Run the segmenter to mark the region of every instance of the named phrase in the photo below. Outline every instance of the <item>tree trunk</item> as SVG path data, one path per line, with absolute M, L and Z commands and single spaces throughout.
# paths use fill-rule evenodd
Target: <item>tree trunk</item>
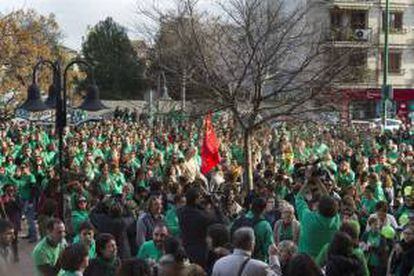
M 181 108 L 183 112 L 185 112 L 186 104 L 186 83 L 187 79 L 186 70 L 184 69 L 182 80 L 182 99 Z
M 245 174 L 247 179 L 246 184 L 247 182 L 247 190 L 248 192 L 252 190 L 253 190 L 253 172 L 252 155 L 251 134 L 251 130 L 249 129 L 245 129 L 244 132 L 244 143 L 245 161 L 245 165 L 244 163 L 245 169 Z

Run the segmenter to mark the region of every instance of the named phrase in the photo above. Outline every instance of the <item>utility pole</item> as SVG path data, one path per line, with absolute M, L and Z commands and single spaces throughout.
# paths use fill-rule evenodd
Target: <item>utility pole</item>
M 384 47 L 383 74 L 382 97 L 381 101 L 382 109 L 382 124 L 385 130 L 386 125 L 387 111 L 387 100 L 388 100 L 391 93 L 392 88 L 388 83 L 389 56 L 389 47 L 388 43 L 389 33 L 389 0 L 385 0 L 385 4 L 384 25 Z

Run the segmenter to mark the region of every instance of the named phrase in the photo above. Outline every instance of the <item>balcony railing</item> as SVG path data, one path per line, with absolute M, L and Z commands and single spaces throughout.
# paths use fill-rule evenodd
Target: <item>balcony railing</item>
M 353 42 L 357 43 L 370 42 L 372 38 L 372 29 L 368 28 L 363 29 L 341 28 L 332 28 L 328 36 L 328 40 L 335 42 Z
M 331 4 L 336 7 L 340 9 L 353 10 L 368 10 L 374 5 L 375 1 L 373 0 L 330 0 Z

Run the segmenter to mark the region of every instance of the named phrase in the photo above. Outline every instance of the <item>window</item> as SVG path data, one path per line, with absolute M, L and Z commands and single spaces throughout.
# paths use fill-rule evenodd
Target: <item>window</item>
M 351 13 L 351 27 L 353 30 L 358 29 L 366 29 L 367 13 L 364 11 L 356 11 Z
M 389 56 L 389 71 L 392 72 L 397 72 L 397 73 L 401 71 L 402 55 L 401 53 L 390 53 Z
M 389 55 L 389 72 L 392 73 L 401 73 L 402 61 L 402 53 L 400 52 L 390 52 Z M 384 64 L 384 54 L 382 54 L 382 60 L 381 67 L 383 70 Z
M 390 32 L 401 32 L 403 28 L 403 13 L 401 12 L 390 12 L 389 17 L 389 24 L 390 22 L 389 28 Z M 385 30 L 385 24 L 386 26 L 385 17 L 385 10 L 383 13 L 383 26 L 382 24 L 383 30 Z
M 349 57 L 349 65 L 355 67 L 366 67 L 367 65 L 367 52 L 355 52 L 357 53 L 352 53 Z
M 341 17 L 342 13 L 336 10 L 332 10 L 330 15 L 331 25 L 332 28 L 340 28 L 341 22 Z

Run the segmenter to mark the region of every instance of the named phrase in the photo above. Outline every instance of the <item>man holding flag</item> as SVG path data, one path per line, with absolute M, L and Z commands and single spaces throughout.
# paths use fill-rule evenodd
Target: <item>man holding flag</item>
M 202 179 L 207 186 L 208 182 L 205 176 L 215 167 L 219 164 L 220 160 L 219 151 L 219 143 L 215 133 L 214 128 L 212 122 L 212 117 L 211 113 L 208 113 L 205 118 L 204 125 L 204 137 L 202 146 L 201 151 L 201 171 L 199 164 L 196 159 L 197 155 L 197 149 L 193 147 L 188 148 L 185 153 L 185 162 L 183 168 L 183 174 L 187 179 L 190 183 L 195 181 L 197 179 Z
M 216 135 L 212 121 L 212 116 L 210 111 L 205 118 L 204 127 L 204 138 L 201 153 L 202 162 L 201 167 L 201 172 L 205 175 L 211 171 L 215 167 L 219 164 L 220 160 L 219 149 L 219 142 Z

